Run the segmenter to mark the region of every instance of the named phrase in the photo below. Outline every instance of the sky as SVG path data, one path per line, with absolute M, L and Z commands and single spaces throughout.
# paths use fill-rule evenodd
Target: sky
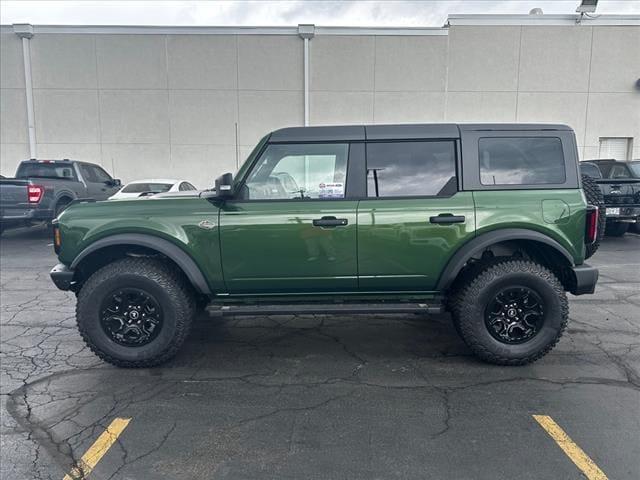
M 227 26 L 290 26 L 302 23 L 311 23 L 323 26 L 443 26 L 448 14 L 461 13 L 508 14 L 525 14 L 535 7 L 541 7 L 546 14 L 562 14 L 573 13 L 581 0 L 446 0 L 332 1 L 328 0 L 248 1 L 93 1 L 86 0 L 67 1 L 22 1 L 0 0 L 0 24 L 20 23 L 70 25 L 175 25 L 190 26 L 194 25 Z M 640 14 L 640 0 L 600 0 L 595 14 Z

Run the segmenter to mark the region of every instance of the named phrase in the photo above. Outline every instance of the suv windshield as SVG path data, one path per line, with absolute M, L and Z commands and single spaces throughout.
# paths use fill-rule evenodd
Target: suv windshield
M 122 193 L 135 193 L 152 192 L 156 193 L 167 192 L 173 185 L 169 183 L 134 183 L 126 186 L 122 189 Z
M 49 178 L 67 180 L 75 180 L 75 174 L 71 164 L 65 163 L 53 163 L 33 162 L 25 163 L 20 164 L 16 174 L 16 178 L 26 178 L 30 177 Z

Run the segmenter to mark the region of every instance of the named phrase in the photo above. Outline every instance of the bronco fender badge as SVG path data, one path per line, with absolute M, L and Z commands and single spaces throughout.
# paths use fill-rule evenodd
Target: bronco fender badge
M 203 229 L 208 230 L 210 230 L 216 227 L 216 224 L 213 222 L 206 220 L 202 220 L 204 221 L 199 222 L 198 226 Z

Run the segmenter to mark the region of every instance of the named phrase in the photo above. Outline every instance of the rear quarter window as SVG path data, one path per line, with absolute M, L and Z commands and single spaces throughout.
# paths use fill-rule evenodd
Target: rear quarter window
M 478 139 L 478 156 L 480 167 L 480 180 L 483 185 L 529 185 L 562 184 L 566 179 L 565 163 L 561 139 L 554 137 L 486 137 Z

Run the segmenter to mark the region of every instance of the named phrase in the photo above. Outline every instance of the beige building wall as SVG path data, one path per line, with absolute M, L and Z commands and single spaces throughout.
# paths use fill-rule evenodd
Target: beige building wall
M 125 181 L 147 177 L 182 177 L 203 188 L 211 185 L 216 175 L 236 168 L 262 136 L 275 128 L 304 124 L 304 77 L 303 40 L 296 34 L 217 33 L 213 34 L 154 33 L 153 27 L 146 33 L 37 33 L 30 39 L 37 158 L 75 158 L 99 163 Z M 632 25 L 455 25 L 427 33 L 347 30 L 323 35 L 318 28 L 310 43 L 309 100 L 310 124 L 441 122 L 544 122 L 567 123 L 575 130 L 582 158 L 598 158 L 600 137 L 633 137 L 633 156 L 640 159 L 640 92 L 634 83 L 640 78 L 640 18 Z M 1 174 L 12 177 L 18 162 L 29 157 L 22 43 L 11 27 L 1 27 L 0 110 Z

